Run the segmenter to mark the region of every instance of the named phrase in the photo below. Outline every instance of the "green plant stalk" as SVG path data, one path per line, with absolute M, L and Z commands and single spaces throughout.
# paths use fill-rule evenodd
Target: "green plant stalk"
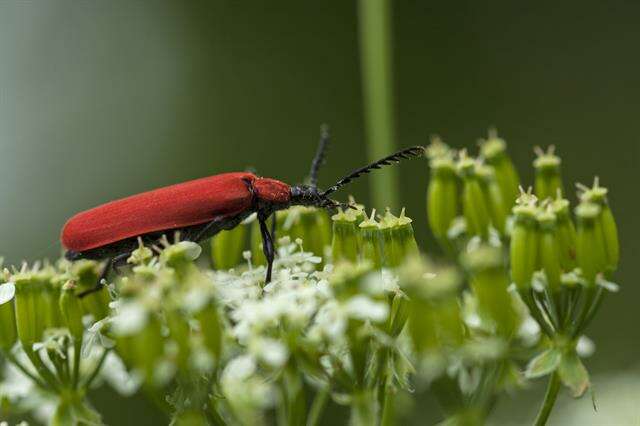
M 89 390 L 92 383 L 98 375 L 107 357 L 110 350 L 109 348 L 105 348 L 96 366 L 92 372 L 85 381 L 82 386 L 84 389 Z
M 325 407 L 328 400 L 329 394 L 329 388 L 330 387 L 326 386 L 320 389 L 319 389 L 315 396 L 312 404 L 310 408 L 306 423 L 306 426 L 316 426 L 318 425 Z
M 7 351 L 3 353 L 7 360 L 11 362 L 15 366 L 24 374 L 28 377 L 39 387 L 43 390 L 49 390 L 46 383 L 36 376 L 29 371 L 14 355 Z
M 26 348 L 22 347 L 25 353 L 42 378 L 51 388 L 57 392 L 59 389 L 59 384 L 56 378 L 54 373 L 46 366 L 38 354 L 30 348 Z
M 395 141 L 395 135 L 393 109 L 393 95 L 392 78 L 390 0 L 359 0 L 360 47 L 365 126 L 366 130 L 367 152 L 370 161 L 374 161 L 394 151 Z M 372 206 L 398 208 L 398 177 L 396 168 L 387 168 L 371 176 L 370 183 L 372 202 Z
M 551 376 L 548 383 L 543 403 L 536 417 L 534 424 L 536 426 L 542 426 L 546 425 L 548 419 L 554 406 L 560 387 L 560 379 L 557 373 L 555 371 Z
M 72 381 L 72 385 L 74 389 L 77 388 L 79 379 L 79 374 L 81 355 L 82 341 L 74 338 L 74 356 L 73 360 Z
M 369 426 L 377 424 L 376 407 L 376 399 L 371 390 L 358 390 L 352 396 L 350 426 Z

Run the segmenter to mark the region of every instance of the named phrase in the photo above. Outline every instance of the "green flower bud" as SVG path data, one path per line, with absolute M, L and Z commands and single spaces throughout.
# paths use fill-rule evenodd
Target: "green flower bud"
M 488 204 L 483 193 L 479 178 L 476 172 L 476 162 L 470 158 L 462 151 L 458 164 L 458 170 L 463 180 L 462 206 L 464 215 L 467 223 L 467 229 L 470 235 L 477 235 L 485 239 L 488 237 L 489 226 L 491 221 Z
M 336 265 L 332 274 L 329 279 L 329 283 L 335 296 L 338 300 L 345 301 L 361 292 L 361 283 L 364 277 L 372 271 L 372 264 L 365 262 L 361 262 L 357 264 L 347 262 L 343 262 Z
M 605 249 L 605 245 L 601 222 L 599 220 L 602 210 L 597 204 L 589 202 L 581 202 L 575 209 L 577 220 L 576 253 L 578 265 L 582 271 L 583 276 L 587 280 L 589 284 L 594 284 L 596 275 L 606 269 L 607 263 L 607 255 Z
M 495 129 L 490 129 L 488 139 L 481 142 L 481 156 L 494 168 L 496 181 L 502 193 L 504 202 L 506 203 L 507 208 L 511 208 L 514 204 L 519 193 L 518 189 L 520 184 L 519 178 L 516 170 L 506 151 L 506 142 L 497 136 Z
M 45 328 L 46 317 L 42 314 L 45 310 L 46 303 L 45 284 L 37 272 L 28 272 L 24 271 L 14 275 L 12 279 L 15 284 L 15 314 L 18 336 L 19 339 L 24 348 L 30 350 L 34 343 L 41 341 Z
M 149 248 L 144 245 L 142 239 L 138 236 L 138 248 L 134 250 L 131 254 L 131 256 L 127 259 L 127 263 L 135 265 L 144 265 L 148 264 L 153 257 L 153 251 Z
M 229 269 L 237 265 L 242 259 L 242 252 L 245 246 L 246 227 L 239 225 L 229 230 L 224 230 L 220 232 L 211 239 L 211 255 L 215 268 L 224 270 Z
M 361 251 L 363 260 L 369 262 L 377 269 L 382 268 L 382 234 L 378 223 L 375 218 L 376 209 L 373 209 L 370 217 L 359 224 L 360 237 L 361 243 Z
M 14 283 L 8 282 L 0 285 L 0 350 L 5 351 L 9 351 L 13 347 L 17 340 L 17 334 L 15 312 L 14 301 L 16 289 Z
M 575 226 L 571 217 L 569 209 L 569 201 L 562 198 L 556 198 L 550 205 L 556 217 L 556 238 L 558 246 L 560 262 L 561 266 L 564 271 L 572 271 L 576 266 L 576 233 Z
M 546 153 L 538 147 L 534 148 L 537 156 L 533 163 L 535 170 L 535 183 L 534 188 L 536 196 L 541 200 L 563 195 L 563 187 L 560 168 L 561 164 L 561 159 L 553 153 L 556 151 L 554 146 L 550 145 Z
M 194 264 L 194 261 L 200 256 L 202 249 L 199 244 L 189 241 L 181 241 L 174 244 L 169 244 L 165 241 L 165 248 L 161 253 L 159 257 L 160 262 L 169 267 L 174 269 L 179 276 L 183 276 L 197 269 Z
M 531 198 L 528 194 L 523 194 L 519 199 L 519 205 L 514 207 L 513 211 L 515 218 L 514 227 L 512 231 L 510 251 L 511 273 L 512 278 L 519 290 L 525 290 L 531 288 L 531 280 L 534 272 L 537 268 L 538 260 L 538 241 L 536 217 L 537 211 L 535 204 L 535 197 Z
M 79 293 L 87 290 L 92 289 L 96 286 L 100 273 L 101 265 L 97 262 L 90 260 L 81 260 L 73 263 L 70 273 L 73 280 L 77 287 Z M 110 298 L 107 287 L 103 286 L 101 289 L 82 298 L 81 301 L 84 311 L 92 315 L 95 321 L 102 319 L 109 315 L 110 310 L 109 306 Z
M 491 221 L 495 229 L 502 235 L 504 235 L 506 222 L 510 206 L 504 201 L 502 192 L 496 181 L 495 173 L 492 167 L 482 165 L 477 168 L 477 172 L 480 179 L 481 186 L 491 215 Z
M 400 265 L 403 259 L 402 260 L 400 249 L 397 242 L 395 241 L 392 228 L 393 228 L 397 219 L 394 215 L 390 213 L 388 207 L 385 215 L 378 224 L 380 234 L 382 241 L 382 257 L 383 265 L 389 268 L 394 268 Z
M 413 228 L 411 224 L 413 220 L 405 215 L 405 207 L 401 211 L 400 217 L 396 218 L 392 225 L 391 229 L 392 237 L 396 245 L 400 257 L 400 261 L 403 261 L 406 257 L 418 255 L 419 251 L 417 244 L 415 240 Z
M 84 333 L 84 328 L 82 320 L 83 314 L 82 303 L 75 293 L 76 285 L 72 281 L 68 281 L 62 288 L 62 293 L 59 299 L 59 305 L 65 325 L 68 329 L 72 337 L 77 341 L 81 341 Z
M 312 207 L 296 206 L 289 209 L 280 233 L 287 235 L 294 241 L 299 238 L 303 240 L 303 246 L 304 250 L 319 256 L 324 256 L 325 248 L 331 244 L 331 227 L 329 218 L 325 210 Z
M 442 246 L 448 244 L 447 233 L 453 221 L 458 215 L 460 209 L 459 204 L 459 195 L 458 180 L 454 163 L 450 156 L 431 159 L 431 177 L 427 191 L 427 214 L 431 230 Z
M 399 270 L 400 285 L 410 298 L 409 313 L 409 332 L 416 349 L 420 353 L 432 352 L 444 346 L 458 346 L 464 341 L 464 327 L 457 297 L 461 282 L 461 278 L 455 269 L 437 269 L 419 255 L 408 259 Z
M 601 213 L 599 219 L 600 225 L 602 229 L 607 259 L 607 269 L 610 271 L 616 271 L 619 261 L 619 240 L 616 222 L 610 208 L 607 197 L 608 189 L 604 187 L 599 186 L 599 180 L 596 176 L 592 188 L 580 188 L 584 191 L 580 196 L 580 200 L 592 202 L 599 205 L 601 209 Z
M 552 293 L 559 291 L 561 282 L 561 275 L 562 273 L 559 246 L 557 238 L 556 216 L 550 208 L 542 212 L 539 212 L 537 216 L 539 232 L 540 232 L 539 241 L 539 256 L 540 264 L 545 274 L 549 288 Z
M 340 211 L 336 214 L 332 216 L 333 224 L 332 256 L 334 264 L 341 261 L 357 262 L 359 250 L 358 243 L 358 232 L 355 224 L 356 220 L 356 216 L 349 210 L 345 211 Z
M 59 304 L 63 279 L 66 280 L 65 276 L 54 275 L 53 270 L 48 270 L 43 278 L 45 278 L 45 283 L 47 304 L 45 312 L 45 316 L 46 320 L 45 324 L 46 328 L 57 328 L 63 326 L 63 319 Z
M 485 320 L 493 324 L 500 335 L 510 337 L 516 329 L 518 324 L 518 315 L 514 307 L 512 298 L 508 291 L 509 281 L 505 268 L 503 253 L 500 248 L 486 245 L 482 245 L 475 249 L 464 254 L 462 258 L 463 263 L 470 273 L 472 289 L 477 301 L 479 313 Z

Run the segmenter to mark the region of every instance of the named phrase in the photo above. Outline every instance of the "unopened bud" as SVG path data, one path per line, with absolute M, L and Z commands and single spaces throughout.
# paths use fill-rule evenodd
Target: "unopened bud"
M 88 290 L 93 289 L 99 284 L 98 279 L 100 275 L 100 269 L 109 265 L 101 265 L 97 262 L 90 260 L 81 260 L 74 263 L 71 269 L 71 275 L 79 293 Z M 95 321 L 102 319 L 109 315 L 110 310 L 109 308 L 110 298 L 107 287 L 103 285 L 100 289 L 82 298 L 82 303 L 84 310 L 92 315 Z
M 416 256 L 408 259 L 399 270 L 400 285 L 411 300 L 409 308 L 409 332 L 417 351 L 421 353 L 433 351 L 443 346 L 458 346 L 464 341 L 464 329 L 460 307 L 457 297 L 461 282 L 459 274 L 453 269 L 440 269 L 436 268 L 423 258 Z
M 597 204 L 589 202 L 581 202 L 575 209 L 577 220 L 576 252 L 578 265 L 582 271 L 583 276 L 587 280 L 589 284 L 593 284 L 597 274 L 605 271 L 607 264 L 607 255 L 605 249 L 605 245 L 601 222 L 599 218 L 601 214 L 601 208 Z
M 599 219 L 603 234 L 603 238 L 607 257 L 607 270 L 614 271 L 617 269 L 619 261 L 619 240 L 617 226 L 614 217 L 610 208 L 607 196 L 608 189 L 599 185 L 599 180 L 596 176 L 593 186 L 587 189 L 580 195 L 580 199 L 584 201 L 589 201 L 599 205 L 601 209 L 601 213 Z
M 375 218 L 375 209 L 373 209 L 370 217 L 359 224 L 360 237 L 361 243 L 361 251 L 363 260 L 371 263 L 378 270 L 382 265 L 382 236 L 381 231 Z
M 412 219 L 405 215 L 405 208 L 403 208 L 399 217 L 395 221 L 391 229 L 393 238 L 396 243 L 400 253 L 401 261 L 408 257 L 417 255 L 419 251 L 415 238 L 412 223 Z
M 11 350 L 17 340 L 17 334 L 14 302 L 15 292 L 15 285 L 11 281 L 0 285 L 0 350 L 5 351 Z
M 544 271 L 549 289 L 553 293 L 557 292 L 560 288 L 561 282 L 561 263 L 557 233 L 556 217 L 550 208 L 546 210 L 538 213 L 537 217 L 539 232 L 539 253 L 540 265 Z
M 501 235 L 504 235 L 506 222 L 510 206 L 504 201 L 502 192 L 496 181 L 495 173 L 492 167 L 483 165 L 477 167 L 477 172 L 480 179 L 481 186 L 490 212 L 492 225 Z
M 454 162 L 449 156 L 445 156 L 431 160 L 431 177 L 427 191 L 427 214 L 431 231 L 438 240 L 441 245 L 448 245 L 448 240 L 447 233 L 453 221 L 459 215 L 459 185 Z
M 537 146 L 535 152 L 537 156 L 533 163 L 535 170 L 535 184 L 534 188 L 536 196 L 541 200 L 549 198 L 554 198 L 557 194 L 562 195 L 563 189 L 560 165 L 561 167 L 561 159 L 554 154 L 555 148 L 552 144 L 545 152 Z
M 466 156 L 463 151 L 458 163 L 458 171 L 463 180 L 462 205 L 463 213 L 467 223 L 467 230 L 470 235 L 477 235 L 484 239 L 488 238 L 489 226 L 491 221 L 489 207 L 483 193 L 479 178 L 476 172 L 476 161 Z
M 556 238 L 558 246 L 560 262 L 562 268 L 565 272 L 572 271 L 576 266 L 576 233 L 575 226 L 570 214 L 569 205 L 569 201 L 565 199 L 558 197 L 550 204 L 553 212 L 556 217 Z
M 512 299 L 508 291 L 509 281 L 505 268 L 502 249 L 487 245 L 483 245 L 463 254 L 462 262 L 469 271 L 471 276 L 471 285 L 477 300 L 479 313 L 483 318 L 494 326 L 500 335 L 508 337 L 512 335 L 517 325 L 517 316 Z
M 82 321 L 83 314 L 81 302 L 76 293 L 76 286 L 71 280 L 63 285 L 59 301 L 60 310 L 65 324 L 71 335 L 76 341 L 82 341 L 82 337 L 84 332 L 84 327 Z
M 506 142 L 497 136 L 495 129 L 490 129 L 488 139 L 481 143 L 481 155 L 494 169 L 497 183 L 502 193 L 504 202 L 506 203 L 507 208 L 511 208 L 514 204 L 519 193 L 518 189 L 520 184 L 519 178 L 516 170 L 506 151 Z
M 515 219 L 511 237 L 510 255 L 512 279 L 520 290 L 531 288 L 531 280 L 538 263 L 538 242 L 536 214 L 537 214 L 537 208 L 533 202 L 524 201 L 529 195 L 524 194 L 518 199 L 523 202 L 513 209 Z
M 37 273 L 29 272 L 22 272 L 13 276 L 13 281 L 15 285 L 15 314 L 18 336 L 23 347 L 30 350 L 34 343 L 41 341 L 45 327 L 45 318 L 43 314 L 45 305 L 44 284 L 39 278 Z
M 345 261 L 356 262 L 358 257 L 359 250 L 358 243 L 358 234 L 355 223 L 357 218 L 348 210 L 346 211 L 340 211 L 336 214 L 332 216 L 333 226 L 332 252 L 333 262 Z

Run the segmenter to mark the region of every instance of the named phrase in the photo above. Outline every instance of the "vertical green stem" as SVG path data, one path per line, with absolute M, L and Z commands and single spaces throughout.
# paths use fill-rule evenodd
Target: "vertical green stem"
M 306 426 L 316 426 L 319 422 L 329 397 L 329 387 L 327 386 L 318 390 L 315 396 L 307 418 Z
M 376 406 L 377 402 L 375 397 L 370 390 L 362 390 L 352 394 L 350 426 L 371 426 L 377 424 Z
M 374 161 L 394 151 L 395 141 L 393 106 L 392 68 L 391 51 L 391 9 L 389 0 L 359 0 L 359 16 L 361 63 L 363 91 L 364 113 L 368 156 L 370 161 Z M 372 175 L 370 179 L 370 186 L 373 205 L 379 208 L 390 206 L 395 209 L 398 205 L 398 180 L 397 171 L 393 168 L 387 168 Z
M 543 403 L 539 411 L 534 423 L 535 426 L 542 426 L 546 425 L 548 419 L 554 406 L 560 387 L 560 380 L 558 374 L 554 372 L 551 376 L 549 380 L 546 392 Z
M 74 354 L 73 358 L 72 381 L 72 385 L 74 389 L 78 387 L 79 375 L 81 355 L 82 345 L 82 340 L 78 339 L 74 339 Z

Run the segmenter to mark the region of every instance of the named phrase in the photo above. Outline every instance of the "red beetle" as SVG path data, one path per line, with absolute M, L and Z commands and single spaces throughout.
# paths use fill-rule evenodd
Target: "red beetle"
M 274 258 L 273 229 L 270 233 L 265 222 L 274 212 L 296 205 L 312 206 L 333 209 L 344 205 L 327 197 L 332 193 L 361 175 L 403 159 L 419 156 L 424 152 L 424 147 L 418 146 L 404 149 L 355 171 L 341 179 L 333 186 L 322 192 L 317 189 L 317 172 L 323 160 L 329 132 L 323 129 L 318 150 L 311 166 L 309 185 L 291 186 L 275 179 L 259 177 L 249 172 L 224 173 L 153 190 L 110 202 L 77 214 L 67 221 L 61 232 L 61 244 L 67 249 L 66 256 L 69 260 L 85 259 L 108 260 L 97 285 L 96 291 L 111 268 L 125 263 L 127 259 L 138 246 L 138 237 L 148 246 L 158 243 L 161 237 L 169 232 L 179 231 L 183 240 L 198 242 L 213 236 L 222 230 L 231 229 L 253 213 L 257 213 L 263 242 L 263 249 L 267 262 L 266 283 L 271 280 L 272 266 Z M 85 295 L 95 289 L 90 289 L 80 295 Z

